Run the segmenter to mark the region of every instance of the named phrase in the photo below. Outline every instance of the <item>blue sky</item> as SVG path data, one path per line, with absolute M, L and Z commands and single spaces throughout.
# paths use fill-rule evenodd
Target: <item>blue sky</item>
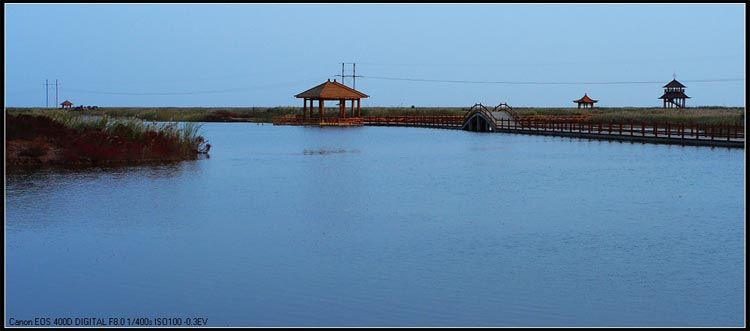
M 357 88 L 371 96 L 362 106 L 469 106 L 477 102 L 493 105 L 504 101 L 515 106 L 574 106 L 572 101 L 586 93 L 598 100 L 600 106 L 660 106 L 661 86 L 671 80 L 674 72 L 687 87 L 688 105 L 742 106 L 745 102 L 745 6 L 740 4 L 626 5 L 516 5 L 504 4 L 462 5 L 356 5 L 261 5 L 255 4 L 193 5 L 100 5 L 5 4 L 5 106 L 45 106 L 44 79 L 61 81 L 60 100 L 69 99 L 77 104 L 107 106 L 264 106 L 302 105 L 292 96 L 341 73 L 341 62 L 357 62 Z M 373 77 L 492 82 L 569 82 L 577 84 L 553 85 L 425 82 L 377 79 Z M 585 84 L 592 82 L 620 82 L 625 81 L 656 81 L 660 83 L 617 85 Z M 722 82 L 690 82 L 708 79 L 740 79 Z M 54 103 L 54 87 L 50 91 L 50 103 Z

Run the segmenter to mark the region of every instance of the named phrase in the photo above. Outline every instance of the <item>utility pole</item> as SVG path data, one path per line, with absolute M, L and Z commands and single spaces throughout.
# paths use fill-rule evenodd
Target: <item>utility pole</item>
M 342 70 L 341 75 L 334 75 L 340 77 L 343 85 L 346 77 L 351 77 L 352 79 L 353 84 L 353 88 L 356 89 L 356 77 L 361 77 L 356 75 L 356 63 L 345 63 L 341 63 L 342 67 Z M 346 75 L 345 72 L 345 65 L 348 65 L 346 64 L 351 64 L 352 66 L 352 74 L 350 75 Z
M 48 92 L 49 86 L 48 79 L 46 79 L 45 82 L 45 108 L 49 108 L 48 101 Z
M 58 81 L 56 78 L 55 83 L 55 89 L 56 87 L 55 96 L 55 105 L 59 105 L 58 100 Z

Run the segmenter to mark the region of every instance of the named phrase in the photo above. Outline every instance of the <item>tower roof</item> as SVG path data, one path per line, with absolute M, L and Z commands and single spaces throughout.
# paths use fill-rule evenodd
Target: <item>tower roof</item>
M 673 79 L 673 80 L 664 86 L 662 87 L 667 88 L 684 88 L 686 87 L 675 79 Z
M 666 92 L 658 99 L 673 99 L 678 98 L 676 99 L 685 98 L 691 98 L 682 92 Z
M 365 98 L 369 97 L 369 96 L 352 88 L 346 86 L 336 81 L 331 82 L 330 79 L 328 81 L 318 85 L 308 90 L 295 95 L 296 98 L 305 98 L 329 100 L 348 99 L 346 100 Z

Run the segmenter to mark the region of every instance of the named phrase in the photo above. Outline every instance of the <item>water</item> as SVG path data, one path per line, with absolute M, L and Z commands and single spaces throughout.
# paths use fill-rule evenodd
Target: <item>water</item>
M 211 326 L 742 326 L 744 319 L 744 150 L 637 144 L 564 138 L 415 128 L 310 128 L 230 123 L 204 125 L 203 132 L 213 146 L 210 159 L 168 165 L 86 170 L 48 170 L 8 174 L 6 204 L 6 318 L 75 317 L 204 317 Z

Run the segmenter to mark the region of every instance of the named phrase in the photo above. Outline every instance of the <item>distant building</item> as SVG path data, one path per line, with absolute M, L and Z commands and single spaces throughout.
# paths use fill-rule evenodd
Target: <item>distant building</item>
M 61 108 L 72 108 L 73 104 L 73 103 L 68 100 L 65 100 L 65 101 L 61 103 Z
M 577 100 L 572 101 L 578 104 L 578 108 L 588 108 L 593 109 L 595 103 L 599 101 L 597 100 L 592 99 L 585 93 L 583 97 Z
M 675 78 L 670 82 L 664 86 L 664 93 L 659 99 L 663 99 L 663 108 L 684 108 L 686 105 L 686 99 L 690 97 L 685 94 L 685 86 L 679 82 Z

